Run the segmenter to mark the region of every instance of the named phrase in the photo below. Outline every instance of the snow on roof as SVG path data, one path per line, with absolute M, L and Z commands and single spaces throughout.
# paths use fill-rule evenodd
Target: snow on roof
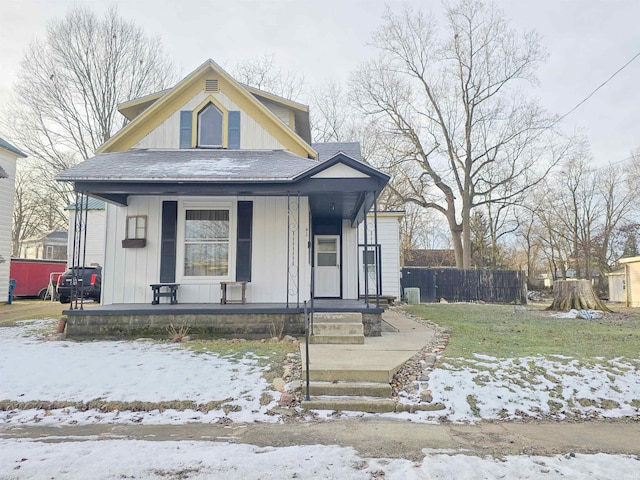
M 241 181 L 282 181 L 292 179 L 307 170 L 318 165 L 318 161 L 304 158 L 283 150 L 236 150 L 190 149 L 161 150 L 144 149 L 121 152 L 100 154 L 59 174 L 56 179 L 64 181 L 120 181 L 167 182 L 188 180 L 192 182 Z

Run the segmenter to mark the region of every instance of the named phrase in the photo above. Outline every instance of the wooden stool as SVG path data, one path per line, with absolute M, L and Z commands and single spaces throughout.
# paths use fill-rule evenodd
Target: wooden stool
M 227 281 L 225 282 L 220 282 L 221 292 L 221 298 L 220 303 L 223 304 L 233 303 L 237 303 L 246 304 L 246 289 L 247 281 Z M 241 285 L 241 300 L 227 300 L 227 285 Z

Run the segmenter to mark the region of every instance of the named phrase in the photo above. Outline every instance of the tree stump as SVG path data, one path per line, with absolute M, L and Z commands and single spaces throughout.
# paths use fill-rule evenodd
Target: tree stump
M 581 310 L 598 310 L 610 312 L 611 311 L 595 294 L 589 280 L 557 280 L 555 284 L 554 300 L 550 307 L 546 310 L 563 311 L 568 311 L 572 309 Z

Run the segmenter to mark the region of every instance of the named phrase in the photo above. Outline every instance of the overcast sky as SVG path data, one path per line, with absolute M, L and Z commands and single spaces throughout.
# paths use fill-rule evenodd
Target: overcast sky
M 307 85 L 318 85 L 330 79 L 345 80 L 359 62 L 373 54 L 367 45 L 372 33 L 380 24 L 385 5 L 398 6 L 401 2 L 392 0 L 175 0 L 169 1 L 145 0 L 84 1 L 62 0 L 0 0 L 0 101 L 6 101 L 26 47 L 32 39 L 43 36 L 48 22 L 54 18 L 63 16 L 74 5 L 88 5 L 101 15 L 110 5 L 117 5 L 122 16 L 133 20 L 151 35 L 160 37 L 169 56 L 184 76 L 210 57 L 229 70 L 238 61 L 273 53 L 281 66 L 304 74 Z M 560 115 L 566 113 L 640 51 L 640 0 L 497 0 L 516 29 L 534 29 L 543 35 L 543 42 L 549 53 L 549 59 L 538 72 L 541 84 L 535 93 L 547 109 Z M 640 147 L 640 57 L 562 122 L 566 131 L 581 129 L 589 139 L 595 160 L 599 164 L 626 159 L 632 150 Z M 426 10 L 442 11 L 440 0 L 409 1 Z

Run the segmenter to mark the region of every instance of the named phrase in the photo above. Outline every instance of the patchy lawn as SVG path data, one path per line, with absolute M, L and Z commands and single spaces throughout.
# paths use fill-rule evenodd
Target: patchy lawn
M 628 309 L 592 320 L 555 318 L 541 306 L 527 307 L 526 311 L 516 311 L 513 306 L 464 304 L 425 304 L 406 308 L 410 313 L 433 322 L 450 331 L 449 343 L 440 358 L 436 369 L 430 373 L 427 388 L 433 391 L 433 399 L 447 405 L 440 416 L 456 422 L 481 419 L 546 418 L 591 418 L 638 417 L 640 410 L 640 312 Z
M 640 351 L 640 309 L 619 309 L 618 313 L 605 314 L 602 319 L 565 319 L 550 317 L 551 312 L 544 311 L 544 305 L 528 306 L 524 312 L 516 312 L 513 306 L 503 305 L 457 304 L 423 304 L 406 308 L 409 313 L 432 321 L 443 327 L 451 330 L 451 338 L 443 356 L 447 358 L 463 358 L 472 359 L 477 354 L 503 358 L 512 358 L 541 355 L 562 355 L 580 359 L 600 357 L 606 359 L 624 357 L 636 360 Z

